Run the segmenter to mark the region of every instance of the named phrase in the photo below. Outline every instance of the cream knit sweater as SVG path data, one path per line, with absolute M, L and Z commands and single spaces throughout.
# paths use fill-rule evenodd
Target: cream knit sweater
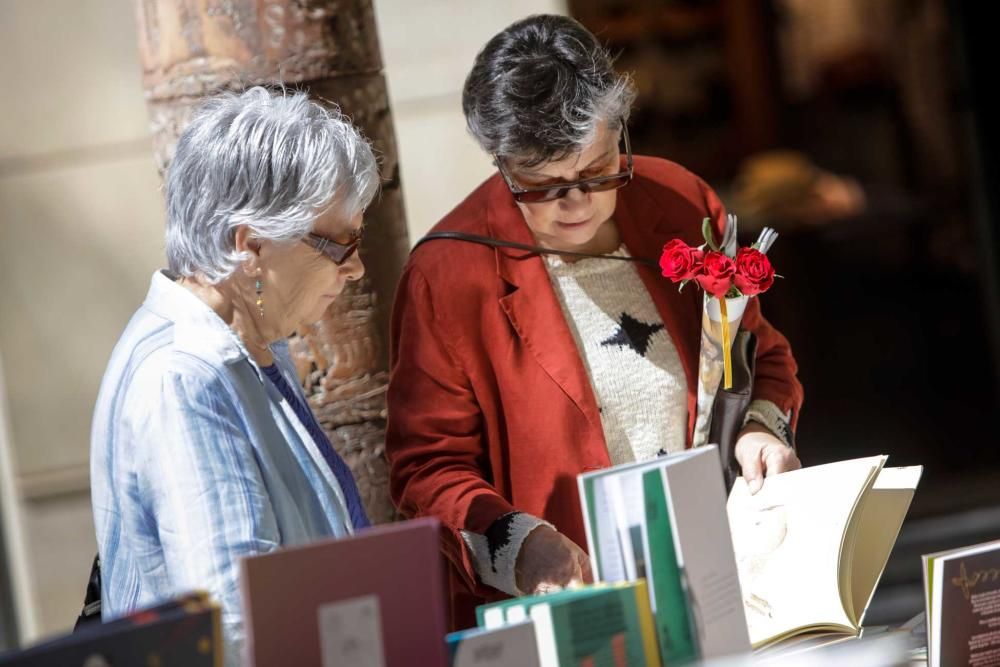
M 602 424 L 612 465 L 647 460 L 663 452 L 671 453 L 684 450 L 687 426 L 687 382 L 677 350 L 633 262 L 586 258 L 570 264 L 557 257 L 548 256 L 547 261 L 551 280 L 587 371 L 600 409 Z M 623 245 L 614 255 L 628 256 Z

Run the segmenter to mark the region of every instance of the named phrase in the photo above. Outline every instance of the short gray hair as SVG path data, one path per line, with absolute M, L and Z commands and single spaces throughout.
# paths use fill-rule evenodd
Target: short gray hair
M 630 76 L 614 72 L 610 54 L 587 29 L 571 18 L 555 15 L 535 15 L 514 23 L 491 39 L 477 56 L 464 86 L 462 103 L 469 131 L 486 152 L 514 159 L 519 165 L 530 167 L 552 160 L 562 159 L 587 147 L 593 140 L 601 121 L 618 130 L 627 121 L 637 92 Z
M 273 91 L 257 86 L 238 93 L 225 93 L 205 101 L 180 137 L 166 178 L 166 254 L 170 269 L 183 276 L 197 276 L 214 284 L 230 276 L 245 257 L 234 248 L 236 227 L 246 224 L 255 237 L 275 241 L 296 241 L 310 232 L 318 215 L 334 206 L 349 220 L 367 208 L 377 193 L 380 183 L 376 158 L 369 143 L 336 108 L 329 109 L 311 101 L 305 93 L 281 90 Z

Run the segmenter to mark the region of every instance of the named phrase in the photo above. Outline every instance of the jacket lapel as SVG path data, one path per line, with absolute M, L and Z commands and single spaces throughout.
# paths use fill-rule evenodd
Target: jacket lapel
M 564 391 L 603 438 L 603 434 L 595 397 L 575 340 L 566 321 L 542 257 L 519 250 L 496 248 L 497 273 L 509 289 L 499 299 L 499 303 L 521 341 L 547 375 Z M 502 180 L 497 176 L 493 182 L 487 219 L 490 237 L 534 245 L 536 241 L 524 221 L 521 213 Z

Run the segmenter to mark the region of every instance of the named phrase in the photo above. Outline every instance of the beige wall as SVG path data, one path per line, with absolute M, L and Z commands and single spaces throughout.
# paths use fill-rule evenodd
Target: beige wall
M 458 203 L 493 171 L 489 159 L 467 133 L 461 109 L 461 88 L 475 55 L 492 36 L 511 23 L 533 13 L 565 13 L 565 0 L 509 0 L 502 2 L 487 0 L 375 0 L 376 10 L 400 150 L 404 196 L 412 244 Z
M 28 579 L 20 597 L 21 632 L 25 640 L 69 628 L 77 615 L 95 543 L 90 512 L 87 468 L 90 417 L 102 371 L 117 337 L 144 294 L 151 274 L 162 262 L 162 201 L 151 155 L 130 0 L 0 0 L 0 75 L 5 91 L 0 109 L 0 359 L 0 458 L 0 480 L 5 498 L 16 500 L 4 525 L 16 564 Z M 476 52 L 494 32 L 528 13 L 562 10 L 563 0 L 474 0 L 375 0 L 396 123 L 411 239 L 416 239 L 490 172 L 489 162 L 464 131 L 459 89 Z
M 103 368 L 118 335 L 144 293 L 150 274 L 161 262 L 162 207 L 158 180 L 152 161 L 138 66 L 131 4 L 126 0 L 0 0 L 0 79 L 6 83 L 0 123 L 0 345 L 9 422 L 11 474 L 16 481 L 22 530 L 12 532 L 10 542 L 29 567 L 29 586 L 21 605 L 22 635 L 29 638 L 70 627 L 78 612 L 95 544 L 89 506 L 87 475 L 90 416 Z

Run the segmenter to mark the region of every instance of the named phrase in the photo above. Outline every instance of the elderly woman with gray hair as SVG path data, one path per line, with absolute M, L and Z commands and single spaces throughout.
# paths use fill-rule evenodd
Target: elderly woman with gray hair
M 365 270 L 358 255 L 364 211 L 380 187 L 377 163 L 369 144 L 338 111 L 325 109 L 304 94 L 255 88 L 211 99 L 197 113 L 180 138 L 166 181 L 166 252 L 170 269 L 155 272 L 148 293 L 115 347 L 102 384 L 93 421 L 91 455 L 93 508 L 102 569 L 102 616 L 106 620 L 195 588 L 206 590 L 221 603 L 227 664 L 242 664 L 238 559 L 321 538 L 347 536 L 369 524 L 353 479 L 310 412 L 284 340 L 301 325 L 316 322 L 349 281 L 360 280 Z
M 674 162 L 632 154 L 626 126 L 634 93 L 630 79 L 613 71 L 608 54 L 585 28 L 565 16 L 534 16 L 515 23 L 491 39 L 477 57 L 464 85 L 463 107 L 469 131 L 494 161 L 498 171 L 443 219 L 412 254 L 398 290 L 393 315 L 387 444 L 393 497 L 406 516 L 437 515 L 447 530 L 443 548 L 451 563 L 452 625 L 470 626 L 474 607 L 486 600 L 553 589 L 591 578 L 576 483 L 578 473 L 690 448 L 694 432 L 702 303 L 697 290 L 678 291 L 655 268 L 629 260 L 657 258 L 666 241 L 676 238 L 698 245 L 704 217 L 712 218 L 718 235 L 727 216 L 717 196 L 702 180 Z M 754 299 L 742 321 L 758 339 L 753 400 L 734 452 L 753 489 L 762 477 L 800 466 L 790 438 L 803 396 L 788 342 L 763 318 Z

